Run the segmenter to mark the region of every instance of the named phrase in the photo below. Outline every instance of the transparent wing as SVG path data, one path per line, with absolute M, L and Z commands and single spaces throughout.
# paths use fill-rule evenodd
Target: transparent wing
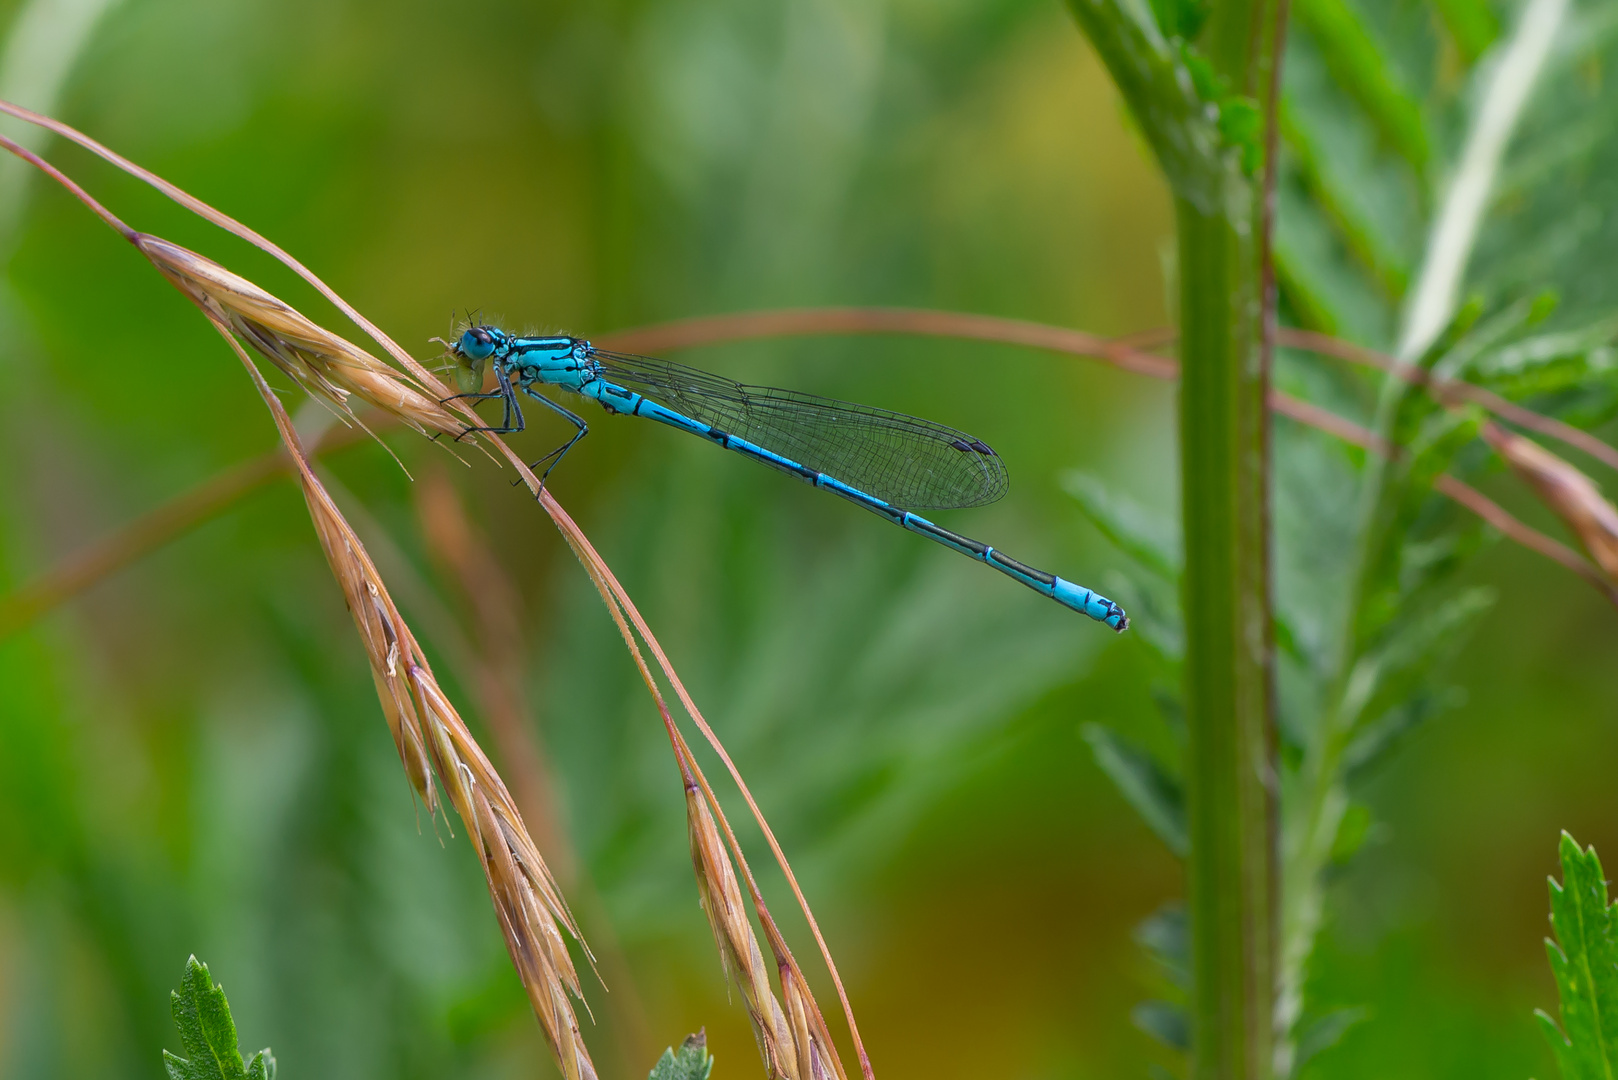
M 607 379 L 700 422 L 738 436 L 894 505 L 906 509 L 964 508 L 990 503 L 1004 496 L 1009 482 L 1003 462 L 987 445 L 958 430 L 904 414 L 777 388 L 750 386 L 666 360 L 596 350 L 594 355 Z

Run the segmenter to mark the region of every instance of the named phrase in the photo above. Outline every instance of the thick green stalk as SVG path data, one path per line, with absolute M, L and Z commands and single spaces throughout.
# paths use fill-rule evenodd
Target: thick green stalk
M 1273 285 L 1268 274 L 1269 178 L 1275 155 L 1271 137 L 1264 172 L 1254 178 L 1225 171 L 1227 197 L 1211 212 L 1180 197 L 1176 203 L 1180 259 L 1182 373 L 1180 415 L 1185 575 L 1188 830 L 1191 838 L 1187 887 L 1193 935 L 1193 1076 L 1199 1080 L 1263 1080 L 1275 1066 L 1279 917 L 1278 786 L 1274 727 L 1269 553 L 1267 392 L 1270 342 L 1273 336 Z M 1214 5 L 1203 40 L 1204 53 L 1233 89 L 1259 104 L 1273 134 L 1281 9 L 1280 0 L 1224 0 Z
M 1177 205 L 1182 292 L 1181 451 L 1185 545 L 1184 605 L 1187 636 L 1185 679 L 1187 718 L 1188 893 L 1193 943 L 1193 1077 L 1223 1080 L 1268 1077 L 1273 1043 L 1278 872 L 1275 838 L 1276 800 L 1270 690 L 1264 389 L 1257 247 L 1253 230 L 1225 215 L 1206 215 L 1181 199 Z
M 1143 0 L 1069 0 L 1072 8 L 1130 106 L 1174 192 L 1178 230 L 1182 376 L 1180 400 L 1186 651 L 1188 886 L 1193 956 L 1192 1076 L 1198 1080 L 1265 1080 L 1275 1070 L 1279 879 L 1269 566 L 1267 389 L 1274 288 L 1268 269 L 1269 202 L 1274 155 L 1275 101 L 1284 0 L 1215 0 L 1195 49 L 1226 83 L 1223 103 L 1205 100 L 1178 41 L 1168 39 Z M 1265 164 L 1253 175 L 1242 170 L 1241 105 L 1226 94 L 1248 99 L 1264 119 Z

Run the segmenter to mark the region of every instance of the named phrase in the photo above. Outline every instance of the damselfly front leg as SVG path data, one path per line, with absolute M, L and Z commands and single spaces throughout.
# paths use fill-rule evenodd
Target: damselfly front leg
M 525 430 L 525 419 L 516 398 L 515 390 L 503 365 L 495 364 L 494 370 L 499 388 L 493 392 L 459 394 L 443 400 L 447 402 L 460 399 L 481 400 L 499 398 L 503 401 L 504 409 L 502 424 L 498 426 L 471 426 L 461 432 L 456 441 L 474 433 L 484 432 L 499 434 L 517 433 Z

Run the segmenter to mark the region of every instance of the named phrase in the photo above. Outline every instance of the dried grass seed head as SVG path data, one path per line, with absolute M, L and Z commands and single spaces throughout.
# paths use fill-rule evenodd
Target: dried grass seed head
M 549 869 L 529 836 L 507 788 L 436 681 L 415 637 L 400 615 L 367 552 L 316 477 L 305 466 L 299 473 L 315 529 L 361 635 L 385 715 L 412 787 L 434 813 L 438 806 L 434 773 L 471 834 L 507 946 L 541 1026 L 567 1080 L 595 1080 L 596 1076 L 571 1001 L 582 996 L 579 978 L 561 931 L 583 940 Z
M 420 386 L 414 379 L 322 327 L 264 289 L 199 254 L 149 234 L 136 234 L 132 241 L 173 284 L 310 393 L 332 404 L 344 416 L 354 419 L 349 397 L 356 396 L 422 433 L 439 432 L 459 437 L 469 425 L 440 401 L 440 388 Z
M 733 866 L 700 786 L 688 773 L 685 785 L 692 858 L 701 904 L 710 924 L 726 972 L 741 991 L 769 1078 L 808 1079 L 798 1066 L 799 1055 L 792 1027 L 770 984 L 768 970 L 748 916 L 745 902 Z

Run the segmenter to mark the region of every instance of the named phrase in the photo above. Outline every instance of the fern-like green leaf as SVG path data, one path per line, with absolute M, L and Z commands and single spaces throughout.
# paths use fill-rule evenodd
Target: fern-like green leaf
M 1560 846 L 1563 881 L 1549 881 L 1555 942 L 1547 939 L 1547 952 L 1559 991 L 1562 1028 L 1544 1011 L 1535 1012 L 1555 1054 L 1563 1080 L 1609 1080 L 1618 1074 L 1618 905 L 1609 902 L 1606 881 L 1594 848 L 1583 849 L 1564 831 Z
M 1082 471 L 1072 471 L 1063 478 L 1064 487 L 1075 498 L 1084 514 L 1113 544 L 1163 581 L 1178 586 L 1182 562 L 1181 547 L 1176 523 L 1112 490 L 1098 477 Z
M 245 1067 L 238 1045 L 237 1033 L 223 989 L 213 984 L 208 968 L 193 956 L 188 959 L 180 990 L 171 992 L 171 1013 L 180 1033 L 181 1045 L 188 1057 L 179 1057 L 164 1050 L 164 1062 L 170 1080 L 275 1080 L 275 1061 L 268 1048 L 259 1051 Z

